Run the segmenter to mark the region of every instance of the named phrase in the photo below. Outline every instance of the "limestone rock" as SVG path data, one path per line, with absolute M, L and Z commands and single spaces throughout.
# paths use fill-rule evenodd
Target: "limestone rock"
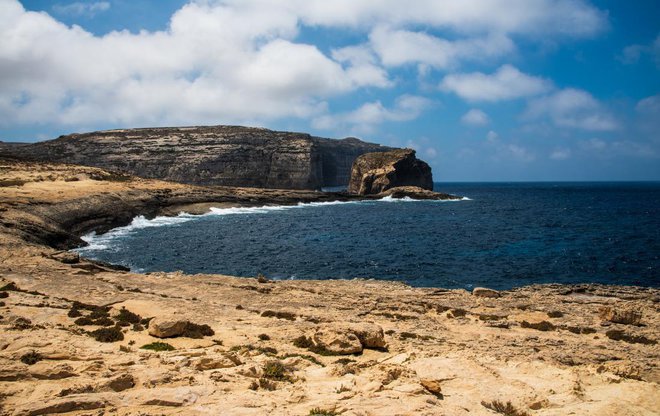
M 195 369 L 201 371 L 208 370 L 234 367 L 241 364 L 240 360 L 236 357 L 224 354 L 220 354 L 220 355 L 208 357 L 201 357 L 195 360 L 193 365 Z
M 135 387 L 135 381 L 134 377 L 129 374 L 122 374 L 110 380 L 106 385 L 112 390 L 116 392 L 120 392 Z
M 442 392 L 441 385 L 439 380 L 429 379 L 421 379 L 420 384 L 428 391 L 434 395 L 438 397 L 443 397 Z
M 303 133 L 278 132 L 266 129 L 235 126 L 207 126 L 203 127 L 156 128 L 116 130 L 67 135 L 56 139 L 23 146 L 9 146 L 6 151 L 13 155 L 41 161 L 69 163 L 127 172 L 140 177 L 161 179 L 198 185 L 218 185 L 286 189 L 318 189 L 325 186 L 343 186 L 348 183 L 352 163 L 360 155 L 367 152 L 384 151 L 390 148 L 352 138 L 337 140 L 314 137 Z M 113 180 L 113 175 L 108 175 L 106 180 Z M 101 174 L 98 179 L 104 180 Z
M 149 335 L 160 338 L 176 337 L 182 335 L 186 328 L 188 321 L 183 319 L 155 317 L 149 322 L 148 331 Z
M 495 290 L 486 288 L 479 287 L 477 287 L 472 290 L 472 295 L 479 297 L 494 298 L 498 298 L 501 296 L 499 292 Z
M 67 398 L 55 399 L 44 402 L 42 401 L 36 401 L 32 402 L 18 411 L 16 414 L 20 415 L 33 416 L 66 413 L 76 411 L 99 409 L 106 407 L 108 403 L 104 400 L 98 398 L 80 397 L 65 397 Z
M 602 307 L 599 311 L 599 315 L 601 319 L 615 323 L 630 325 L 639 325 L 641 320 L 642 314 L 640 311 L 636 311 L 631 309 L 622 309 L 614 307 Z
M 314 343 L 316 346 L 324 349 L 333 354 L 342 355 L 348 355 L 362 352 L 363 347 L 358 337 L 353 333 L 349 332 L 344 329 L 336 327 L 325 327 L 317 330 L 312 338 Z
M 35 378 L 41 380 L 57 380 L 65 378 L 73 377 L 77 375 L 69 364 L 61 364 L 53 365 L 50 363 L 43 361 L 30 366 L 29 371 L 30 375 Z
M 370 323 L 352 323 L 347 325 L 347 332 L 355 334 L 364 348 L 371 348 L 378 349 L 387 347 L 384 337 L 384 331 L 379 325 Z
M 353 164 L 351 172 L 351 178 L 349 183 L 348 192 L 353 194 L 362 195 L 379 194 L 391 188 L 405 186 L 412 186 L 431 191 L 433 187 L 433 183 L 431 169 L 428 164 L 416 158 L 414 149 L 399 149 L 386 152 L 377 152 L 364 154 L 357 158 Z

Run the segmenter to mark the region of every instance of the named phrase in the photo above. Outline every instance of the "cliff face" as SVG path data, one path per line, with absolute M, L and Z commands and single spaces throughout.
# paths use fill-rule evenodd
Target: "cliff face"
M 398 149 L 386 152 L 367 153 L 358 157 L 353 164 L 348 190 L 349 193 L 361 195 L 378 194 L 396 187 L 417 187 L 431 191 L 433 187 L 431 168 L 427 163 L 416 158 L 414 149 Z
M 354 139 L 334 140 L 313 137 L 307 134 L 272 131 L 266 129 L 230 126 L 162 128 L 115 130 L 63 136 L 54 140 L 23 146 L 6 148 L 9 154 L 40 161 L 68 163 L 125 171 L 138 176 L 199 185 L 217 185 L 293 189 L 316 189 L 326 186 L 347 185 L 350 174 L 350 167 L 354 159 L 363 153 L 384 150 L 388 148 Z

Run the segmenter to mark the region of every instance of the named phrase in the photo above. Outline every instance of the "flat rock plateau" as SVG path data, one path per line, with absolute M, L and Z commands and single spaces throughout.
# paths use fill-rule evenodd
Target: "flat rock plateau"
M 187 275 L 179 272 L 136 274 L 111 265 L 90 261 L 64 250 L 81 243 L 79 236 L 92 230 L 103 231 L 129 222 L 136 215 L 172 215 L 182 211 L 200 213 L 213 206 L 281 204 L 351 198 L 347 195 L 315 192 L 193 186 L 133 177 L 88 167 L 8 161 L 0 161 L 0 415 L 15 415 L 397 415 L 657 415 L 660 409 L 658 328 L 660 291 L 652 288 L 587 285 L 546 285 L 525 287 L 507 291 L 413 288 L 400 283 L 365 280 L 303 281 L 270 281 L 267 277 L 241 278 L 218 275 Z

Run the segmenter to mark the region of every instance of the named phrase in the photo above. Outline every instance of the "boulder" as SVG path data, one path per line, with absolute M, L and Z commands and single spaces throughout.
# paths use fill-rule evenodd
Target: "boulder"
M 601 319 L 614 323 L 624 324 L 629 325 L 639 325 L 641 321 L 642 315 L 641 311 L 637 311 L 630 309 L 621 309 L 617 307 L 611 307 L 607 306 L 599 309 L 599 315 Z
M 433 190 L 433 183 L 431 169 L 427 163 L 416 158 L 414 149 L 399 149 L 385 152 L 366 153 L 360 156 L 354 161 L 351 172 L 351 176 L 348 188 L 348 193 L 362 195 L 379 194 L 391 188 L 406 186 L 418 187 L 429 191 Z
M 149 335 L 159 338 L 177 337 L 183 334 L 189 322 L 185 319 L 169 318 L 159 318 L 157 317 L 150 320 L 148 330 Z
M 352 323 L 347 325 L 347 332 L 355 334 L 362 345 L 363 348 L 381 349 L 386 347 L 386 343 L 384 337 L 384 331 L 379 325 L 370 323 Z
M 498 298 L 501 296 L 499 292 L 495 290 L 486 288 L 479 287 L 477 287 L 472 290 L 472 295 L 479 297 L 494 298 Z
M 354 333 L 348 332 L 344 328 L 330 327 L 318 329 L 313 336 L 312 339 L 316 347 L 324 350 L 331 354 L 342 355 L 347 355 L 361 353 L 363 349 L 363 347 L 359 339 Z

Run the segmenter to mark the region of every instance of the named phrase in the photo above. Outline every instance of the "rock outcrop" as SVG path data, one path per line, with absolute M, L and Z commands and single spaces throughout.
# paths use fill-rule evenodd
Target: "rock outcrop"
M 427 190 L 433 190 L 433 183 L 431 169 L 427 163 L 416 158 L 414 149 L 397 149 L 385 152 L 377 152 L 364 154 L 358 157 L 353 164 L 349 183 L 348 192 L 352 194 L 362 195 L 379 194 L 392 188 L 408 186 L 417 187 Z
M 17 157 L 46 162 L 70 163 L 126 172 L 137 176 L 198 185 L 214 185 L 290 189 L 318 189 L 322 187 L 347 186 L 352 162 L 361 154 L 391 149 L 377 144 L 367 143 L 354 138 L 338 140 L 313 137 L 308 134 L 274 131 L 266 129 L 235 126 L 209 126 L 205 127 L 155 128 L 113 130 L 63 136 L 56 139 L 27 145 L 5 144 L 0 149 L 4 153 Z

